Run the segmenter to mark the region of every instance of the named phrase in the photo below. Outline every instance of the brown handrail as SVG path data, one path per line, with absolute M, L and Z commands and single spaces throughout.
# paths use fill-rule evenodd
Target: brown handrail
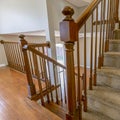
M 37 55 L 38 55 L 43 58 L 46 59 L 56 65 L 65 69 L 66 69 L 66 67 L 58 62 L 52 58 L 51 58 L 48 56 L 39 51 L 38 51 L 32 47 L 28 45 L 29 46 L 25 46 L 22 48 L 27 49 L 30 51 L 31 51 Z
M 45 42 L 47 43 L 28 43 L 29 46 L 34 47 L 50 47 L 50 42 Z
M 80 16 L 76 21 L 78 28 L 78 32 L 79 30 L 84 24 L 87 20 L 96 7 L 101 1 L 102 0 L 93 0 L 90 5 L 86 8 L 82 14 L 81 16 L 80 14 Z

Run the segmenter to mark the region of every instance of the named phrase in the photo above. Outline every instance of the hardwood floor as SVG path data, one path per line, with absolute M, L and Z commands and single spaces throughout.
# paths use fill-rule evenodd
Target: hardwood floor
M 23 74 L 19 72 L 17 72 L 13 70 L 11 70 L 7 67 L 2 67 L 4 68 L 0 68 L 0 120 L 62 120 L 59 117 L 54 114 L 43 107 L 42 106 L 38 106 L 35 102 L 28 99 L 27 96 L 27 89 L 26 76 Z

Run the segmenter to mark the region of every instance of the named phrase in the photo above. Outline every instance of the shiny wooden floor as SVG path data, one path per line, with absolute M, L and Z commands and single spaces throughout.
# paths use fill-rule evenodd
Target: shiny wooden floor
M 28 99 L 27 96 L 27 89 L 26 76 L 23 74 L 19 72 L 17 72 L 13 70 L 11 70 L 7 67 L 2 67 L 4 68 L 0 68 L 0 120 L 62 120 L 54 114 L 49 111 L 43 107 L 42 106 L 38 106 L 35 102 Z

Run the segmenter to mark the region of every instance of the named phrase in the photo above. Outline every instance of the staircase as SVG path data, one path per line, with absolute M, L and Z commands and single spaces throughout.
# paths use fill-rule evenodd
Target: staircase
M 22 56 L 24 59 L 25 71 L 27 76 L 28 88 L 28 97 L 32 100 L 45 107 L 56 114 L 60 117 L 65 120 L 120 120 L 120 81 L 120 61 L 119 63 L 120 55 L 120 29 L 114 30 L 116 23 L 119 23 L 118 11 L 119 5 L 119 0 L 93 0 L 90 4 L 82 14 L 76 21 L 72 17 L 75 11 L 70 7 L 66 6 L 62 12 L 65 16 L 64 20 L 60 24 L 60 31 L 61 41 L 65 42 L 66 54 L 66 66 L 61 64 L 46 54 L 47 48 L 51 46 L 47 43 L 39 44 L 28 44 L 26 40 L 24 35 L 20 35 L 20 41 L 23 53 Z M 83 45 L 85 47 L 81 50 L 78 36 L 82 30 L 84 35 L 83 37 L 84 41 Z M 90 71 L 89 82 L 87 79 L 87 63 L 89 58 L 90 66 Z M 87 38 L 87 27 L 89 27 L 91 34 L 90 39 L 91 44 L 86 44 L 88 43 Z M 81 58 L 84 59 L 84 69 L 83 75 L 80 70 Z M 89 56 L 87 53 L 87 49 L 88 45 L 89 45 L 90 49 Z M 75 43 L 77 47 L 74 53 L 74 47 Z M 80 51 L 84 52 L 82 58 L 80 52 Z M 74 59 L 77 61 L 75 66 Z M 0 42 L 3 43 L 3 41 Z
M 104 54 L 104 64 L 102 68 L 97 70 L 97 86 L 93 88 L 95 89 L 93 91 L 89 91 L 88 93 L 88 97 L 89 105 L 92 109 L 100 113 L 104 116 L 106 116 L 110 118 L 108 119 L 115 120 L 120 120 L 120 61 L 119 63 L 120 55 L 120 30 L 115 30 L 114 33 L 115 38 L 114 40 L 110 40 L 109 45 L 109 51 Z M 104 120 L 103 118 L 102 120 Z

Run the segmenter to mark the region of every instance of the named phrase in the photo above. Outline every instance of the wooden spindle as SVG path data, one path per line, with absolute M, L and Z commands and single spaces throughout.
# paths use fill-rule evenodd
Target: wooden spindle
M 93 89 L 92 86 L 93 81 L 92 83 L 93 79 L 92 81 L 93 75 L 92 76 L 93 63 L 93 14 L 92 12 L 91 21 L 91 44 L 90 57 L 90 72 L 89 85 L 89 89 L 92 90 Z
M 44 107 L 45 105 L 44 99 L 43 96 L 44 98 L 43 94 L 42 85 L 41 81 L 40 76 L 38 65 L 37 55 L 35 55 L 34 58 L 34 65 L 36 65 L 35 71 L 38 83 L 39 90 L 41 97 L 41 102 Z
M 101 8 L 100 21 L 100 35 L 99 46 L 99 50 L 98 63 L 98 68 L 100 69 L 102 65 L 102 59 L 101 48 L 102 44 L 101 46 L 102 42 L 102 31 L 103 17 L 103 0 L 101 2 Z
M 76 84 L 78 84 L 77 88 L 78 94 L 77 92 L 78 105 L 79 115 L 79 119 L 83 118 L 82 117 L 82 94 L 81 81 L 79 80 L 81 80 L 79 76 L 80 76 L 80 48 L 79 39 L 77 42 L 77 66 L 78 64 L 77 71 L 78 74 L 77 79 L 78 77 L 77 81 L 78 83 Z
M 98 32 L 98 24 L 97 26 L 98 18 L 98 5 L 96 8 L 96 29 L 95 34 L 96 32 L 95 37 L 95 50 L 94 63 L 94 86 L 96 86 L 96 75 L 97 61 L 97 46 Z
M 47 93 L 47 100 L 48 104 L 50 101 L 49 92 L 48 87 L 49 89 L 49 83 L 47 74 L 46 63 L 45 59 L 43 59 L 43 63 L 44 75 L 45 82 Z
M 55 64 L 53 64 L 53 68 L 54 80 L 55 88 L 57 86 L 57 82 L 56 73 L 56 68 Z M 55 90 L 56 96 L 56 103 L 59 104 L 59 100 L 57 87 Z
M 49 82 L 50 86 L 50 89 L 51 93 L 50 91 L 51 97 L 51 101 L 54 102 L 52 88 L 51 90 L 52 84 L 50 73 L 50 65 L 49 61 L 47 61 L 47 64 L 49 77 L 50 84 Z M 42 65 L 41 64 L 41 66 L 42 66 Z
M 84 98 L 85 96 L 84 105 L 84 111 L 87 112 L 87 67 L 86 60 L 87 60 L 86 56 L 87 58 L 86 53 L 86 22 L 84 25 Z
M 105 20 L 106 6 L 106 0 L 103 0 L 103 25 L 102 38 L 102 58 L 101 62 L 102 60 L 101 66 L 103 66 L 104 57 L 105 45 Z M 106 46 L 109 47 L 109 45 Z M 108 48 L 107 47 L 107 49 L 108 49 Z
M 109 1 L 110 0 L 108 0 L 107 7 L 107 17 L 106 30 L 106 34 L 105 47 L 105 52 L 106 52 L 108 48 L 107 49 L 108 46 L 109 41 L 108 43 L 108 37 L 109 31 L 108 33 L 109 29 L 109 3 L 110 5 Z

